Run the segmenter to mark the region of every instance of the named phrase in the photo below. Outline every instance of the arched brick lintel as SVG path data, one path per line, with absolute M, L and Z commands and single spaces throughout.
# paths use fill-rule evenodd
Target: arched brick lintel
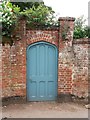
M 29 36 L 26 41 L 27 41 L 27 46 L 36 42 L 38 42 L 42 41 L 50 43 L 54 45 L 58 48 L 58 39 L 55 38 L 55 40 L 51 34 L 40 34 L 36 36 L 36 33 L 35 36 L 34 34 L 32 38 L 31 35 L 29 39 Z M 56 37 L 56 36 L 55 35 L 55 37 Z

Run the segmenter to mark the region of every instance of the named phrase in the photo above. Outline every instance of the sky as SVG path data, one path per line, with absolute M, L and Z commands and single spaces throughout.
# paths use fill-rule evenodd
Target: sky
M 43 0 L 45 4 L 46 5 L 52 7 L 52 8 L 56 13 L 56 15 L 57 13 L 59 18 L 59 16 L 62 17 L 73 17 L 77 18 L 83 15 L 84 15 L 84 18 L 87 19 L 88 17 L 88 3 L 90 0 Z

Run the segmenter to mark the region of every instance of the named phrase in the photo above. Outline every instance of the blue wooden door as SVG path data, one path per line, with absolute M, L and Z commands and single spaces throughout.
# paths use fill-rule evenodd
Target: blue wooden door
M 57 48 L 53 45 L 50 44 L 46 42 L 40 42 L 33 44 L 28 47 L 27 50 L 27 100 L 30 101 L 41 101 L 52 100 L 56 100 L 57 96 Z

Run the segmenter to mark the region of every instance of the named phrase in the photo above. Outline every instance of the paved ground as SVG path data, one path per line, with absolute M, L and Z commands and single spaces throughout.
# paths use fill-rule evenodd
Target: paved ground
M 8 118 L 88 118 L 88 109 L 86 109 L 84 105 L 73 103 L 65 103 L 49 102 L 29 102 L 24 104 L 22 104 L 18 103 L 20 104 L 10 104 L 6 106 L 3 106 L 2 110 L 2 114 L 3 118 L 7 117 Z

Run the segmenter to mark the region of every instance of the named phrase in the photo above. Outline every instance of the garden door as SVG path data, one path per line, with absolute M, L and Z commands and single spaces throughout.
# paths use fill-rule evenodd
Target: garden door
M 57 96 L 57 68 L 58 70 L 57 65 L 57 59 L 58 53 L 57 55 L 58 50 L 57 52 L 57 47 L 49 43 L 45 42 L 38 42 L 33 44 L 29 46 L 28 45 L 27 52 L 27 100 L 30 101 L 43 101 L 52 100 L 56 100 Z

